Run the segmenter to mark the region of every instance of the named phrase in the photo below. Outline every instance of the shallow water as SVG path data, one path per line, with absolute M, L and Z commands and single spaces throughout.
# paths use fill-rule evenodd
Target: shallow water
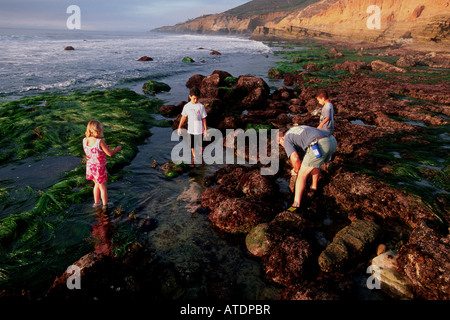
M 281 82 L 267 79 L 267 71 L 277 59 L 263 43 L 228 37 L 172 35 L 170 41 L 159 36 L 160 46 L 150 46 L 147 35 L 130 40 L 114 36 L 98 39 L 98 35 L 84 35 L 67 40 L 62 35 L 26 35 L 19 37 L 3 36 L 0 40 L 8 43 L 8 52 L 2 52 L 3 63 L 7 54 L 12 56 L 30 42 L 34 45 L 29 50 L 9 60 L 7 64 L 17 72 L 9 83 L 1 82 L 1 92 L 7 100 L 48 91 L 67 93 L 77 90 L 126 87 L 142 94 L 142 85 L 146 80 L 155 78 L 170 85 L 173 90 L 155 96 L 168 104 L 176 104 L 187 99 L 188 90 L 184 85 L 191 75 L 198 73 L 207 76 L 215 70 L 224 70 L 236 77 L 245 73 L 262 77 L 271 85 L 278 87 Z M 207 296 L 205 280 L 214 278 L 235 288 L 242 299 L 275 299 L 279 290 L 266 281 L 260 263 L 249 255 L 241 237 L 225 236 L 212 228 L 206 213 L 199 210 L 197 200 L 203 190 L 201 186 L 204 177 L 215 172 L 219 166 L 199 166 L 175 179 L 165 178 L 159 169 L 151 167 L 153 160 L 160 164 L 170 160 L 171 148 L 179 142 L 169 141 L 173 129 L 153 127 L 152 134 L 139 148 L 139 152 L 130 164 L 123 169 L 127 172 L 122 179 L 108 185 L 110 208 L 121 207 L 125 213 L 135 212 L 138 221 L 147 219 L 156 222 L 156 228 L 140 235 L 140 239 L 146 239 L 164 263 L 173 264 L 187 284 L 182 288 L 184 297 L 193 299 Z M 32 230 L 9 247 L 4 263 L 0 268 L 0 289 L 19 290 L 23 288 L 43 293 L 72 263 L 93 250 L 110 250 L 96 245 L 93 240 L 104 224 L 92 206 L 90 196 L 84 203 L 72 205 L 57 216 L 38 218 L 39 230 Z M 79 159 L 73 157 L 41 159 L 39 163 L 26 160 L 23 164 L 10 164 L 0 169 L 2 185 L 16 190 L 10 194 L 11 200 L 2 208 L 6 216 L 32 209 L 36 194 L 26 188 L 44 189 L 58 181 L 59 174 L 79 165 Z M 128 232 L 129 219 L 116 217 L 110 213 L 112 223 Z M 157 56 L 156 62 L 145 63 L 134 61 L 141 55 Z M 182 63 L 178 60 L 187 54 L 198 61 L 193 64 Z M 60 51 L 64 45 L 73 45 L 77 49 L 73 52 Z M 209 56 L 209 48 L 222 52 L 222 56 Z M 72 79 L 68 79 L 66 66 L 73 67 L 71 74 Z M 167 51 L 167 41 L 174 43 L 172 52 Z

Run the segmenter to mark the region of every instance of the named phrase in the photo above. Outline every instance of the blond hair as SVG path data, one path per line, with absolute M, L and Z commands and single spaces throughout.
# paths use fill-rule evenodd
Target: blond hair
M 93 120 L 88 123 L 85 134 L 87 138 L 92 137 L 99 138 L 103 137 L 103 127 L 102 123 L 96 120 Z

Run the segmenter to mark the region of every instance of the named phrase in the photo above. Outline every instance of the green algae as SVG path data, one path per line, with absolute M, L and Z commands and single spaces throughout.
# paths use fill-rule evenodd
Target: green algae
M 191 58 L 187 56 L 183 58 L 182 61 L 183 62 L 190 63 L 194 63 L 195 61 Z
M 450 154 L 447 141 L 439 136 L 448 132 L 450 126 L 421 127 L 420 130 L 400 132 L 393 135 L 387 135 L 377 141 L 368 157 L 376 160 L 377 166 L 366 166 L 362 163 L 345 165 L 354 171 L 371 176 L 395 188 L 405 191 L 413 197 L 421 200 L 435 215 L 444 225 L 450 223 L 450 218 L 447 206 L 450 199 L 450 185 L 448 177 L 450 172 Z
M 88 120 L 96 119 L 104 124 L 104 139 L 111 146 L 122 145 L 122 151 L 109 158 L 107 166 L 109 182 L 117 181 L 127 172 L 120 170 L 132 161 L 138 151 L 138 145 L 142 144 L 150 135 L 150 128 L 154 126 L 171 126 L 167 121 L 151 117 L 164 102 L 155 99 L 151 100 L 144 96 L 127 89 L 118 89 L 105 91 L 79 92 L 68 95 L 46 94 L 0 103 L 0 145 L 1 151 L 0 166 L 40 158 L 69 155 L 84 159 L 82 141 Z M 0 208 L 9 213 L 0 216 L 0 259 L 2 263 L 0 270 L 0 287 L 9 289 L 13 291 L 19 288 L 48 288 L 56 274 L 60 274 L 69 265 L 73 263 L 74 257 L 80 257 L 92 250 L 93 243 L 79 240 L 90 238 L 91 217 L 78 215 L 77 209 L 69 210 L 71 206 L 79 207 L 92 196 L 93 183 L 86 180 L 84 160 L 83 164 L 66 173 L 54 184 L 42 190 L 36 190 L 30 187 L 14 188 L 11 181 L 0 181 Z M 128 235 L 120 235 L 114 244 L 120 247 L 137 239 L 128 225 L 120 227 L 120 233 L 125 230 Z
M 143 143 L 150 135 L 149 128 L 156 124 L 169 125 L 151 117 L 162 104 L 160 100 L 151 100 L 128 89 L 119 89 L 104 91 L 94 91 L 86 93 L 76 93 L 68 95 L 46 94 L 0 104 L 0 147 L 7 155 L 0 158 L 1 164 L 33 157 L 43 156 L 48 157 L 62 155 L 70 155 L 83 158 L 82 141 L 87 122 L 94 119 L 101 121 L 105 127 L 104 134 L 106 143 L 113 146 L 122 145 L 122 151 L 108 159 L 107 169 L 112 182 L 116 173 L 134 158 L 138 150 L 138 145 Z M 27 212 L 16 213 L 4 218 L 0 222 L 0 243 L 3 248 L 29 228 L 33 228 L 35 217 L 46 217 L 64 215 L 64 209 L 74 203 L 81 203 L 92 191 L 92 183 L 85 180 L 85 167 L 82 165 L 65 174 L 60 181 L 43 191 L 39 190 L 34 207 Z M 6 190 L 2 189 L 1 203 L 8 206 L 12 199 L 6 196 Z
M 147 94 L 153 95 L 157 93 L 163 92 L 167 92 L 171 90 L 171 87 L 167 84 L 165 83 L 152 80 L 148 80 L 150 81 L 145 82 L 142 89 L 143 89 L 143 92 Z

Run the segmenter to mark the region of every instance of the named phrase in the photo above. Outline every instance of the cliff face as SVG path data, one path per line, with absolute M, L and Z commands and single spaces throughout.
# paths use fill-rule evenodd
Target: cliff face
M 296 37 L 306 30 L 312 33 L 326 34 L 333 37 L 337 36 L 344 39 L 378 41 L 422 41 L 449 42 L 450 22 L 450 0 L 444 0 L 324 0 L 312 5 L 305 9 L 293 12 L 277 23 L 272 26 L 273 32 L 283 33 L 291 37 Z M 258 28 L 257 33 L 268 33 L 267 26 L 263 26 L 267 28 Z M 375 4 L 380 10 L 368 9 Z M 297 33 L 296 28 L 303 31 Z
M 347 40 L 389 42 L 431 42 L 450 43 L 450 0 L 322 0 L 308 5 L 304 8 L 287 11 L 282 11 L 263 14 L 234 15 L 229 13 L 225 13 L 200 17 L 187 22 L 178 24 L 172 27 L 164 27 L 158 30 L 163 31 L 168 31 L 202 33 L 234 34 L 247 34 L 252 33 L 257 36 L 268 36 L 273 35 L 285 38 L 291 38 L 314 37 Z
M 196 33 L 217 34 L 251 34 L 257 27 L 261 26 L 268 25 L 272 22 L 278 22 L 283 18 L 287 16 L 287 12 L 276 12 L 260 15 L 237 16 L 226 13 L 204 16 L 182 23 L 180 23 L 174 26 L 162 27 L 157 30 L 159 31 Z

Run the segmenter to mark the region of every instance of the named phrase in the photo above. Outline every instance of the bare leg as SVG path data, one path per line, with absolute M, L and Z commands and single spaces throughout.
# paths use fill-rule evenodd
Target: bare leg
M 304 167 L 302 166 L 299 171 L 298 174 L 295 187 L 295 193 L 293 207 L 300 207 L 300 203 L 302 195 L 306 185 L 306 181 L 308 176 L 314 168 L 310 167 Z
M 95 183 L 93 191 L 94 201 L 94 205 L 99 204 L 100 196 L 100 185 L 94 181 Z
M 313 190 L 317 190 L 317 186 L 319 174 L 320 172 L 320 168 L 314 168 L 311 173 L 312 177 L 312 181 L 311 188 Z
M 103 207 L 106 207 L 108 204 L 107 184 L 107 182 L 103 182 L 103 183 L 99 185 L 100 193 L 101 191 L 101 196 L 103 204 Z
M 195 150 L 196 149 L 192 148 L 191 147 L 192 157 L 191 165 L 194 165 L 196 157 L 195 156 Z

